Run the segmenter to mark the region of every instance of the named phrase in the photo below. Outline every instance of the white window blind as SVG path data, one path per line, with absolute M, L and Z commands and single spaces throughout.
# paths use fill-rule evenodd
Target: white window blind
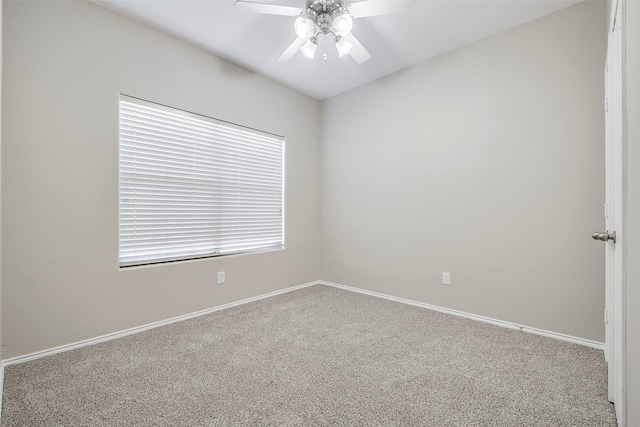
M 121 95 L 120 100 L 119 241 L 120 267 L 283 248 L 284 243 L 283 220 L 283 166 L 284 138 L 206 117 Z

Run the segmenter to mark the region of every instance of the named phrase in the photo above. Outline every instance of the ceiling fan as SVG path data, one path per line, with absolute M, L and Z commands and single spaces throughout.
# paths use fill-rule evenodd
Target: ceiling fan
M 279 62 L 289 61 L 299 50 L 306 58 L 313 59 L 318 45 L 318 37 L 321 35 L 334 37 L 335 43 L 339 56 L 351 55 L 358 64 L 363 63 L 370 59 L 371 55 L 368 51 L 351 32 L 354 19 L 379 15 L 403 12 L 412 10 L 416 0 L 403 1 L 395 0 L 356 0 L 348 3 L 343 0 L 306 0 L 305 8 L 263 3 L 246 0 L 236 0 L 235 5 L 252 12 L 296 17 L 294 27 L 297 37 L 278 58 Z

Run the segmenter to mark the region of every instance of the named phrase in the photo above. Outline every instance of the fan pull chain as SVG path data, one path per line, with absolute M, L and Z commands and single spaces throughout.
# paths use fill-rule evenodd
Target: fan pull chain
M 327 59 L 326 47 L 327 45 L 326 36 L 328 35 L 324 34 L 324 38 L 323 49 L 324 50 L 323 55 L 323 59 L 326 63 Z

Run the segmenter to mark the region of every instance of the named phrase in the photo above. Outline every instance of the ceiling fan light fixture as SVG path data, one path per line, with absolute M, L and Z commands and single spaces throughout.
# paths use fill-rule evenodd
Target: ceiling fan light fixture
M 336 35 L 343 36 L 349 34 L 352 28 L 353 24 L 353 20 L 351 16 L 347 13 L 342 13 L 344 14 L 338 15 L 335 19 L 334 17 L 333 25 Z
M 310 37 L 313 33 L 314 25 L 313 21 L 309 19 L 302 16 L 296 18 L 294 26 L 296 34 L 299 38 L 306 39 Z
M 350 52 L 353 45 L 347 41 L 345 37 L 341 36 L 337 36 L 339 37 L 336 37 L 336 42 L 335 44 L 338 51 L 340 57 L 342 57 L 346 55 Z
M 317 40 L 315 37 L 311 37 L 300 49 L 303 55 L 309 59 L 313 59 L 315 57 L 315 53 L 317 46 Z
M 292 58 L 299 51 L 307 58 L 314 59 L 318 44 L 317 36 L 325 35 L 325 43 L 329 35 L 334 37 L 337 50 L 341 57 L 348 54 L 354 59 L 356 63 L 361 64 L 369 60 L 371 55 L 358 39 L 351 33 L 354 19 L 394 13 L 407 12 L 413 9 L 417 0 L 369 0 L 305 0 L 305 7 L 286 6 L 278 4 L 270 4 L 265 0 L 235 0 L 235 4 L 253 12 L 287 16 L 294 18 L 294 27 L 297 37 L 278 58 L 278 62 L 284 62 Z M 323 55 L 326 61 L 327 56 L 325 51 Z M 295 0 L 300 3 L 304 0 Z

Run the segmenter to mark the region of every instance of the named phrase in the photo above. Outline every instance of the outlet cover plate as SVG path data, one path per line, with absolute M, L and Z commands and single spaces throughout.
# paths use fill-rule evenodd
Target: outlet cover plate
M 445 285 L 451 285 L 451 277 L 449 272 L 443 272 L 442 275 L 442 284 Z

